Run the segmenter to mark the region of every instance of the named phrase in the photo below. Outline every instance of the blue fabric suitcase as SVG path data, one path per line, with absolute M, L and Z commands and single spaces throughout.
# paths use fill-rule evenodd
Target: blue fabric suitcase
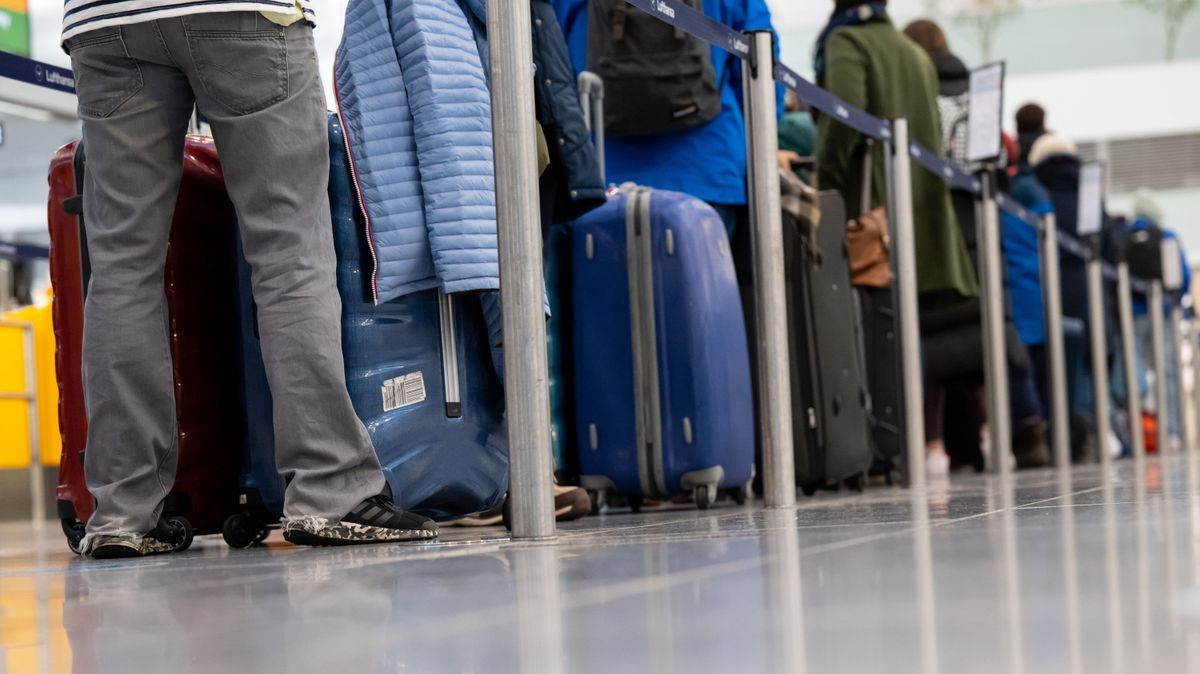
M 496 507 L 507 490 L 509 470 L 503 387 L 492 365 L 487 330 L 478 295 L 445 295 L 429 289 L 375 306 L 369 286 L 372 258 L 366 242 L 366 225 L 359 208 L 338 118 L 330 115 L 330 197 L 337 264 L 337 284 L 342 304 L 342 337 L 348 387 L 355 410 L 364 423 L 379 456 L 396 505 L 441 521 Z M 241 482 L 243 511 L 226 521 L 225 540 L 238 548 L 253 543 L 282 515 L 282 488 L 275 467 L 270 396 L 254 329 L 248 270 L 243 259 L 242 279 L 245 398 L 249 414 Z
M 626 496 L 635 510 L 645 498 L 664 499 L 689 492 L 699 507 L 707 508 L 724 489 L 742 501 L 753 474 L 753 416 L 747 339 L 731 253 L 722 221 L 706 203 L 679 193 L 632 187 L 610 197 L 608 203 L 572 224 L 576 414 L 581 484 L 596 495 L 611 491 Z

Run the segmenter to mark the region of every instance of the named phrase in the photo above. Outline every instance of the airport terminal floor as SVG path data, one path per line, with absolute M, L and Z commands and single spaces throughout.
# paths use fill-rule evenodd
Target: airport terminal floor
M 863 495 L 826 492 L 791 509 L 763 510 L 758 505 L 648 510 L 636 515 L 614 510 L 560 527 L 556 543 L 511 543 L 503 529 L 447 530 L 437 543 L 318 549 L 294 548 L 273 536 L 265 546 L 237 552 L 213 537 L 178 555 L 107 563 L 80 560 L 67 550 L 55 525 L 35 533 L 28 524 L 0 524 L 1 671 L 16 672 L 571 672 L 1111 672 L 1196 671 L 1200 666 L 1200 455 L 1184 453 L 1144 461 L 1017 473 L 1011 484 L 989 475 L 961 475 L 931 483 L 924 494 L 876 486 Z

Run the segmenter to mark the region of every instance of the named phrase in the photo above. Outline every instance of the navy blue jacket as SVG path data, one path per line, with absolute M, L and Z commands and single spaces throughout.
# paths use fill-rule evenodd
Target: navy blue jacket
M 533 59 L 536 74 L 535 83 L 536 116 L 543 129 L 550 151 L 551 163 L 547 170 L 560 172 L 554 203 L 554 220 L 562 222 L 575 219 L 605 202 L 605 184 L 599 172 L 596 152 L 585 124 L 575 77 L 567 46 L 553 6 L 546 0 L 532 0 Z
M 1036 177 L 1049 193 L 1053 204 L 1058 229 L 1077 237 L 1080 161 L 1079 157 L 1068 155 L 1056 155 L 1043 160 L 1035 169 Z M 1088 309 L 1086 269 L 1086 262 L 1064 251 L 1060 256 L 1060 273 L 1062 293 L 1062 306 L 1064 315 L 1080 319 L 1086 324 L 1088 320 Z

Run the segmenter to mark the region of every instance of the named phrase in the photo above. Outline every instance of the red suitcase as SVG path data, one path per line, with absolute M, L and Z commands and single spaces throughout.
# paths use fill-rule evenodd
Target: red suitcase
M 167 251 L 164 286 L 167 302 L 179 441 L 179 459 L 176 482 L 164 508 L 164 515 L 186 519 L 195 534 L 220 532 L 225 517 L 237 510 L 237 484 L 244 413 L 239 397 L 237 298 L 235 285 L 237 225 L 234 210 L 226 194 L 213 140 L 190 135 L 185 146 L 184 170 Z M 76 549 L 95 506 L 82 473 L 87 431 L 81 370 L 84 296 L 89 269 L 86 247 L 86 223 L 81 227 L 83 157 L 77 157 L 75 142 L 60 149 L 51 161 L 48 218 L 51 242 L 50 265 L 54 294 L 53 313 L 56 342 L 56 362 L 60 396 L 59 418 L 63 449 L 57 492 L 58 513 L 70 547 Z

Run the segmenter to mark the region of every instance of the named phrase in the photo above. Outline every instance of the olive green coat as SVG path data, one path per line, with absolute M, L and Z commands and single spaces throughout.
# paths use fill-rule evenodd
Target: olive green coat
M 938 82 L 935 68 L 921 48 L 900 33 L 888 19 L 855 26 L 844 26 L 832 32 L 826 44 L 826 73 L 823 85 L 839 98 L 878 117 L 887 119 L 908 118 L 911 138 L 940 155 L 942 151 L 942 130 L 937 104 Z M 953 208 L 946 184 L 914 163 L 912 171 L 912 190 L 919 292 L 929 294 L 970 297 L 977 294 L 975 275 Z M 840 190 L 851 213 L 861 208 L 862 165 L 864 136 L 823 114 L 820 120 L 816 156 L 820 188 Z M 886 204 L 885 164 L 879 143 L 874 145 L 872 207 Z

